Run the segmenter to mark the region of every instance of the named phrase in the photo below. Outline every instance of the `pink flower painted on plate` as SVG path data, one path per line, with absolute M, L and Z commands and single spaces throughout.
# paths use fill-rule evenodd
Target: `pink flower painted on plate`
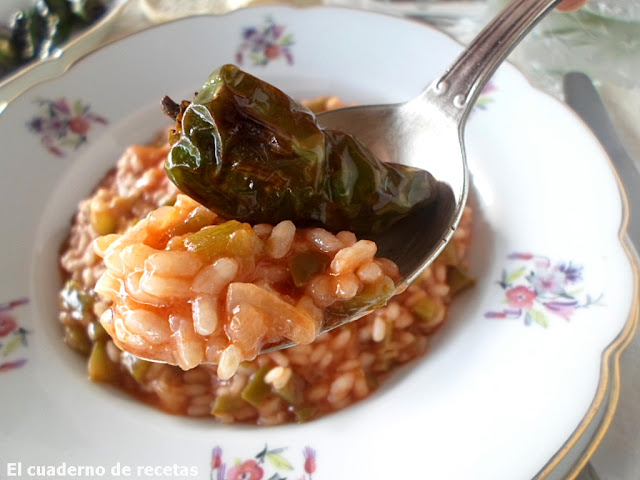
M 515 252 L 507 256 L 509 266 L 503 270 L 502 277 L 498 283 L 505 292 L 505 302 L 509 307 L 501 310 L 489 311 L 484 314 L 485 318 L 500 319 L 523 319 L 526 325 L 537 324 L 548 328 L 550 315 L 570 321 L 578 309 L 582 309 L 602 304 L 602 295 L 595 297 L 585 294 L 581 285 L 583 278 L 583 267 L 571 262 L 553 262 L 547 257 L 525 252 Z
M 4 303 L 0 304 L 0 360 L 0 373 L 16 370 L 26 364 L 27 359 L 22 357 L 24 350 L 28 345 L 27 336 L 30 332 L 21 326 L 16 317 L 16 310 L 29 302 L 26 298 L 20 298 Z
M 259 466 L 256 460 L 251 459 L 244 461 L 241 465 L 229 468 L 227 476 L 227 480 L 260 480 L 264 477 L 264 472 L 263 468 Z
M 62 97 L 54 100 L 38 98 L 35 102 L 39 109 L 39 114 L 33 117 L 28 124 L 29 129 L 40 137 L 41 144 L 52 154 L 59 157 L 64 157 L 67 151 L 76 149 L 87 142 L 89 133 L 93 126 L 97 124 L 103 125 L 109 122 L 104 118 L 92 112 L 89 105 L 79 100 L 71 102 L 66 98 Z
M 6 312 L 0 312 L 0 337 L 4 337 L 10 334 L 16 329 L 18 325 L 16 321 L 10 313 Z
M 279 58 L 282 53 L 282 46 L 275 44 L 270 44 L 265 47 L 264 52 L 265 57 L 269 60 L 273 60 Z
M 70 131 L 80 136 L 86 137 L 87 134 L 91 126 L 91 122 L 85 117 L 80 116 L 76 116 L 69 120 L 69 127 Z
M 525 286 L 520 285 L 515 287 L 511 288 L 505 292 L 508 302 L 509 306 L 513 308 L 528 309 L 532 307 L 536 296 L 536 292 Z

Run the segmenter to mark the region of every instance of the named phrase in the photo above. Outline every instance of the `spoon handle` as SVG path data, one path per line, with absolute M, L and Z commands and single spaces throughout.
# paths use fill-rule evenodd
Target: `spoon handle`
M 453 120 L 457 121 L 462 129 L 466 118 L 477 97 L 495 71 L 519 42 L 543 17 L 555 7 L 561 0 L 512 0 L 475 38 L 442 76 L 434 81 L 424 93 L 427 101 L 439 103 Z

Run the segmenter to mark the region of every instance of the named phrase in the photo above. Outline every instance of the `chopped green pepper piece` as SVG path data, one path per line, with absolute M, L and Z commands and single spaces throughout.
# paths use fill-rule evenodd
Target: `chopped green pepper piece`
M 107 235 L 116 232 L 117 226 L 117 219 L 114 213 L 107 211 L 92 211 L 90 217 L 91 225 L 95 232 L 99 235 Z
M 360 234 L 383 231 L 418 207 L 434 201 L 436 197 L 436 182 L 432 175 L 422 170 L 380 161 L 352 136 L 319 126 L 312 112 L 276 88 L 246 73 L 232 65 L 225 65 L 213 72 L 194 101 L 177 104 L 167 97 L 163 101 L 164 111 L 176 120 L 176 128 L 168 135 L 172 147 L 165 164 L 167 174 L 180 190 L 224 217 L 251 223 L 275 223 L 289 219 L 303 226 L 320 225 L 332 231 L 348 230 Z
M 143 383 L 145 377 L 148 370 L 150 366 L 150 362 L 138 359 L 131 364 L 130 372 L 132 377 L 139 383 Z
M 427 323 L 431 322 L 436 315 L 439 309 L 441 308 L 439 303 L 431 298 L 426 297 L 419 300 L 412 308 L 412 312 L 416 314 L 423 321 Z
M 314 406 L 306 406 L 308 407 L 295 408 L 294 413 L 298 422 L 301 423 L 307 422 L 312 420 L 317 417 L 318 412 L 318 408 Z
M 105 340 L 110 339 L 109 335 L 101 324 L 97 319 L 89 324 L 88 330 L 87 332 L 89 337 L 92 341 Z
M 217 252 L 227 248 L 232 235 L 237 231 L 243 228 L 250 228 L 235 220 L 232 220 L 213 227 L 201 230 L 189 236 L 185 243 L 188 249 L 206 257 L 210 256 L 210 252 Z
M 174 226 L 170 229 L 168 233 L 170 237 L 184 235 L 191 232 L 196 232 L 206 226 L 210 224 L 208 217 L 204 215 L 199 215 L 190 215 L 185 221 Z
M 312 277 L 326 270 L 330 262 L 328 258 L 320 252 L 312 251 L 304 251 L 299 253 L 298 253 L 289 258 L 289 267 L 295 286 L 300 287 L 306 285 Z
M 87 334 L 85 328 L 78 324 L 71 324 L 69 325 L 65 325 L 64 330 L 64 342 L 72 348 L 86 355 L 92 350 L 92 343 Z
M 365 285 L 362 291 L 352 299 L 336 303 L 327 308 L 329 312 L 334 317 L 334 321 L 339 322 L 339 318 L 343 316 L 351 316 L 356 315 L 361 312 L 371 310 L 385 305 L 395 292 L 395 284 L 389 277 L 385 277 L 384 281 Z M 330 324 L 325 326 L 330 328 Z
M 211 262 L 218 258 L 225 256 L 231 256 L 240 260 L 253 260 L 254 252 L 262 246 L 262 241 L 248 224 L 239 222 L 235 220 L 232 220 L 210 228 L 203 229 L 189 236 L 185 241 L 186 248 L 197 253 L 207 262 Z
M 110 383 L 115 381 L 118 379 L 120 372 L 118 364 L 113 362 L 109 357 L 106 350 L 106 343 L 103 341 L 94 342 L 88 362 L 88 368 L 89 378 L 93 381 Z
M 67 309 L 75 320 L 81 320 L 93 315 L 92 311 L 94 303 L 94 297 L 84 289 L 75 280 L 70 280 L 64 286 L 60 294 L 60 299 L 63 308 Z
M 256 407 L 262 404 L 265 399 L 271 392 L 271 386 L 264 382 L 265 376 L 272 367 L 268 365 L 265 365 L 252 374 L 247 384 L 241 392 L 241 397 L 247 402 Z
M 303 400 L 306 381 L 301 376 L 293 372 L 291 376 L 283 387 L 275 390 L 276 393 L 288 403 L 293 406 L 300 406 Z
M 127 352 L 122 352 L 121 362 L 133 378 L 140 384 L 144 382 L 146 374 L 152 362 L 145 361 Z
M 449 267 L 447 271 L 447 280 L 450 286 L 450 291 L 452 296 L 457 294 L 466 289 L 472 287 L 475 283 L 475 279 L 459 266 L 455 265 Z
M 212 415 L 228 415 L 242 408 L 245 404 L 243 400 L 240 396 L 236 395 L 221 395 L 216 398 L 212 410 Z

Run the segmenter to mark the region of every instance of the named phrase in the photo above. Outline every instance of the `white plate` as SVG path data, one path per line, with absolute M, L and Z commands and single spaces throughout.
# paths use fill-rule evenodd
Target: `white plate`
M 59 76 L 26 91 L 0 114 L 2 146 L 2 254 L 0 332 L 0 381 L 1 391 L 0 476 L 10 476 L 20 465 L 24 479 L 39 466 L 87 468 L 81 478 L 109 478 L 126 477 L 124 467 L 130 467 L 132 478 L 218 478 L 219 469 L 211 472 L 211 454 L 216 446 L 229 475 L 233 462 L 247 460 L 268 449 L 262 457 L 263 478 L 312 478 L 305 470 L 305 446 L 316 451 L 314 479 L 397 478 L 472 479 L 520 479 L 549 476 L 583 435 L 593 414 L 602 406 L 623 345 L 635 328 L 637 269 L 622 238 L 625 219 L 622 197 L 614 171 L 596 140 L 561 103 L 531 88 L 519 72 L 507 65 L 500 69 L 470 119 L 466 134 L 475 218 L 472 270 L 478 285 L 456 301 L 446 328 L 437 336 L 430 354 L 397 374 L 386 386 L 362 403 L 309 424 L 266 428 L 224 425 L 163 414 L 108 387 L 88 382 L 83 361 L 63 345 L 56 317 L 57 253 L 78 200 L 87 195 L 128 144 L 148 141 L 167 122 L 158 105 L 164 94 L 180 99 L 198 89 L 212 69 L 242 59 L 242 67 L 300 98 L 332 93 L 357 103 L 404 101 L 412 97 L 451 62 L 460 48 L 453 40 L 421 24 L 388 16 L 342 9 L 266 7 L 242 10 L 223 16 L 186 19 L 148 30 L 95 52 Z

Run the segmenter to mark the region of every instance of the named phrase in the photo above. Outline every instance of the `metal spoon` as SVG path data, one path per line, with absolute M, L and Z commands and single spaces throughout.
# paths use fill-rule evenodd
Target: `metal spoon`
M 560 0 L 512 0 L 476 37 L 448 69 L 415 98 L 406 103 L 398 104 L 350 107 L 319 114 L 318 121 L 325 127 L 350 133 L 360 140 L 382 160 L 429 170 L 440 183 L 439 199 L 436 207 L 420 214 L 421 218 L 411 217 L 400 224 L 396 224 L 387 234 L 375 237 L 379 255 L 389 258 L 399 266 L 403 279 L 397 287 L 400 291 L 429 266 L 450 240 L 460 220 L 467 198 L 469 178 L 464 149 L 464 128 L 469 114 L 479 94 L 497 68 L 525 35 L 549 12 L 558 4 Z

